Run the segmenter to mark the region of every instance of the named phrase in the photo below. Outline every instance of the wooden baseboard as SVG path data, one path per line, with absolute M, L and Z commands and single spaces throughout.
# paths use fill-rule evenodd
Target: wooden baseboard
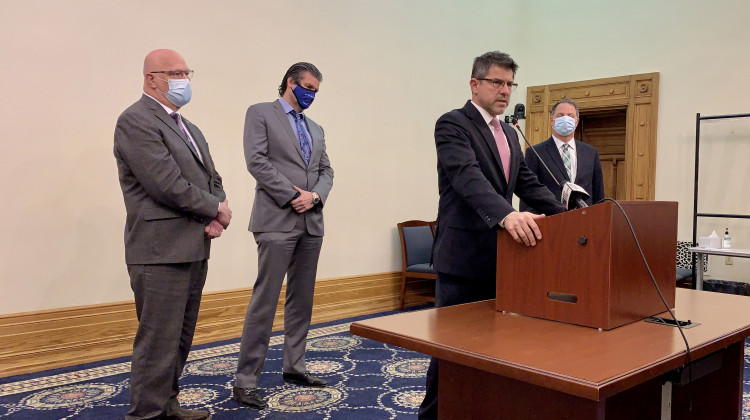
M 130 355 L 137 324 L 134 301 L 48 310 L 0 316 L 0 377 L 51 369 Z M 397 309 L 400 289 L 400 272 L 384 273 L 318 280 L 315 291 L 312 324 Z M 251 293 L 251 288 L 204 293 L 193 344 L 199 344 L 240 337 L 246 309 Z M 408 282 L 406 305 L 411 306 L 419 302 L 416 296 L 430 287 L 425 281 Z M 283 328 L 283 298 L 286 291 L 282 289 L 273 328 L 275 332 Z

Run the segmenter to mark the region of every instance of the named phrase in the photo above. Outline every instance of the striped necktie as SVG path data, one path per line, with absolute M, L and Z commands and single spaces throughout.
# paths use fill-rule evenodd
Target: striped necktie
M 572 171 L 572 167 L 570 151 L 570 145 L 566 143 L 562 147 L 562 159 L 570 181 L 573 182 Z

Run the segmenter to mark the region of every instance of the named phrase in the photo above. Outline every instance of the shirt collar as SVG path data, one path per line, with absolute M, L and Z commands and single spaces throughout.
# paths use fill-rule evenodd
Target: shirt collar
M 280 96 L 279 101 L 286 114 L 288 114 L 295 109 L 288 103 L 288 102 L 283 99 L 283 97 L 281 97 Z M 303 112 L 299 112 L 298 114 L 302 115 Z
M 491 120 L 496 119 L 500 120 L 496 117 L 492 117 L 485 109 L 478 105 L 472 100 L 471 102 L 477 109 L 480 113 L 484 120 L 487 125 L 491 126 Z
M 563 144 L 565 144 L 565 142 L 564 142 L 558 138 L 553 134 L 552 137 L 559 151 L 561 149 Z M 574 152 L 576 149 L 575 139 L 572 139 L 567 143 Z
M 148 97 L 152 99 L 164 108 L 168 115 L 170 115 L 176 112 L 167 106 L 158 101 L 157 99 L 148 94 L 144 92 L 143 94 Z

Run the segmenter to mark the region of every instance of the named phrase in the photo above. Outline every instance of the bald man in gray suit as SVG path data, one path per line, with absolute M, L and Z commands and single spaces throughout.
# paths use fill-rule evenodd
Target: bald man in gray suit
M 311 104 L 323 78 L 316 67 L 309 63 L 298 63 L 291 66 L 282 80 L 277 101 L 253 105 L 248 109 L 245 122 L 244 147 L 247 168 L 256 181 L 255 196 L 249 228 L 254 235 L 258 248 L 258 274 L 247 310 L 240 349 L 233 397 L 244 405 L 259 409 L 266 408 L 266 403 L 258 391 L 258 381 L 265 359 L 277 304 L 285 274 L 287 278 L 286 298 L 284 313 L 284 349 L 283 380 L 294 384 L 319 387 L 326 386 L 326 382 L 309 374 L 306 369 L 304 354 L 311 316 L 316 270 L 324 233 L 322 210 L 333 183 L 333 172 L 326 151 L 323 129 L 302 112 Z
M 211 239 L 219 237 L 230 221 L 231 214 L 220 177 L 215 168 L 205 139 L 200 130 L 176 112 L 191 99 L 190 79 L 193 73 L 179 54 L 171 50 L 155 50 L 148 54 L 144 62 L 143 96 L 122 113 L 117 121 L 114 138 L 114 152 L 126 209 L 125 240 L 126 261 L 139 324 L 133 346 L 130 383 L 130 410 L 125 419 L 172 419 L 195 420 L 211 418 L 207 410 L 190 410 L 180 407 L 177 397 L 179 393 L 178 381 L 188 356 L 197 320 L 202 291 L 206 278 Z

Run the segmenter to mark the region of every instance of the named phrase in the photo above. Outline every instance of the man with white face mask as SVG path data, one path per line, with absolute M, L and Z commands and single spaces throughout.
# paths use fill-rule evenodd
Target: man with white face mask
M 550 122 L 553 132 L 549 139 L 533 147 L 544 161 L 557 180 L 553 179 L 533 152 L 527 150 L 525 154 L 525 161 L 528 168 L 534 172 L 542 183 L 559 199 L 561 195 L 562 190 L 558 182 L 570 181 L 584 188 L 589 195 L 586 203 L 591 206 L 604 198 L 604 191 L 601 164 L 597 149 L 592 146 L 574 139 L 575 131 L 579 121 L 579 107 L 573 100 L 563 99 L 553 105 L 550 116 Z M 520 207 L 521 211 L 540 213 L 521 200 Z
M 126 262 L 139 323 L 133 346 L 130 383 L 130 409 L 125 419 L 171 419 L 194 420 L 211 418 L 208 411 L 181 408 L 177 398 L 179 391 L 178 382 L 191 346 L 206 276 L 211 240 L 218 237 L 229 224 L 231 217 L 221 179 L 214 166 L 205 138 L 198 128 L 177 112 L 191 99 L 190 79 L 193 74 L 182 57 L 174 50 L 154 50 L 145 57 L 143 72 L 143 96 L 118 117 L 114 137 L 114 151 L 126 210 L 125 239 Z

